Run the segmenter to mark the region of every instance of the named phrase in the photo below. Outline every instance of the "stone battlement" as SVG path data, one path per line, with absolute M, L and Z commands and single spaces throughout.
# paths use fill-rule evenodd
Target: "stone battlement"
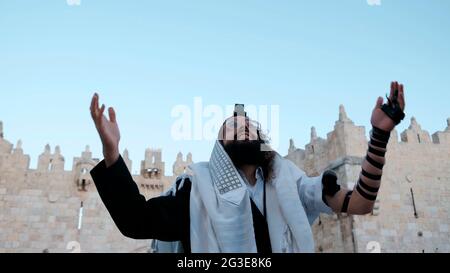
M 93 158 L 89 146 L 87 146 L 80 156 L 74 158 L 72 167 L 69 171 L 64 169 L 65 159 L 61 152 L 61 148 L 57 145 L 52 153 L 49 143 L 44 147 L 44 151 L 38 157 L 37 169 L 30 169 L 30 156 L 25 154 L 22 148 L 22 142 L 20 139 L 15 146 L 4 138 L 3 124 L 0 120 L 0 170 L 13 170 L 22 172 L 39 173 L 64 173 L 67 175 L 73 175 L 78 178 L 88 180 L 90 170 L 101 161 L 97 158 Z M 135 176 L 138 180 L 142 181 L 147 179 L 152 180 L 165 180 L 165 162 L 162 161 L 162 150 L 149 148 L 145 152 L 145 156 L 141 163 L 140 176 Z M 177 158 L 173 165 L 173 175 L 168 178 L 182 174 L 187 166 L 193 163 L 191 152 L 188 154 L 186 160 L 183 160 L 183 154 L 180 152 L 177 156 Z M 129 151 L 125 149 L 122 156 L 129 170 L 132 170 L 132 162 L 129 157 Z

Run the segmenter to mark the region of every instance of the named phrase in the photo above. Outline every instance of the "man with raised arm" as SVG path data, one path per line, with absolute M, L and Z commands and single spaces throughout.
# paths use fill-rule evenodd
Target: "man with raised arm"
M 380 186 L 390 133 L 404 118 L 405 101 L 403 85 L 392 81 L 388 101 L 383 105 L 383 98 L 378 98 L 371 117 L 372 128 L 367 152 L 358 182 L 352 191 L 340 187 L 335 174 L 331 171 L 325 171 L 320 177 L 309 177 L 294 164 L 271 149 L 258 124 L 247 117 L 243 105 L 236 105 L 234 116 L 227 119 L 221 127 L 209 161 L 193 164 L 188 169 L 187 173 L 177 178 L 172 188 L 165 195 L 147 200 L 141 194 L 119 152 L 120 133 L 114 109 L 108 108 L 109 120 L 104 116 L 105 106 L 99 107 L 99 96 L 95 93 L 91 105 L 91 114 L 102 141 L 104 158 L 91 172 L 101 198 L 117 226 L 124 236 L 136 239 L 154 239 L 154 252 L 173 251 L 191 253 L 275 253 L 314 252 L 314 244 L 311 226 L 320 213 L 344 213 L 358 215 L 371 214 Z

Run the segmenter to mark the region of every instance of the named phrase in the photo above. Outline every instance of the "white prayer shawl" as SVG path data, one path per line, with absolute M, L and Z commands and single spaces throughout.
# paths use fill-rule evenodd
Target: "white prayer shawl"
M 192 253 L 253 253 L 257 252 L 250 199 L 245 183 L 220 143 L 217 140 L 209 162 L 197 163 L 190 166 L 189 174 L 183 175 L 181 179 L 189 178 L 192 183 L 190 198 L 190 229 L 191 249 Z M 320 213 L 332 214 L 332 210 L 322 201 L 322 176 L 310 178 L 290 161 L 277 154 L 275 158 L 273 169 L 275 178 L 266 185 L 266 199 L 267 219 L 272 250 L 275 253 L 314 252 L 314 241 L 311 226 Z M 163 242 L 155 240 L 152 246 L 154 252 L 183 252 L 181 242 Z M 165 194 L 176 194 L 175 186 Z M 183 181 L 178 188 L 182 187 Z

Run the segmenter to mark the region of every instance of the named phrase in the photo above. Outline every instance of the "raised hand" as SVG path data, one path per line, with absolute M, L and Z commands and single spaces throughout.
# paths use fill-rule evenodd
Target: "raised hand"
M 114 110 L 111 106 L 108 110 L 109 120 L 104 116 L 105 107 L 104 103 L 99 109 L 99 97 L 97 93 L 95 93 L 92 99 L 90 109 L 91 115 L 101 139 L 103 146 L 103 152 L 105 160 L 106 166 L 108 167 L 114 164 L 118 160 L 119 156 L 119 149 L 120 133 L 118 125 L 116 119 L 116 115 Z
M 384 100 L 381 96 L 377 100 L 375 108 L 372 113 L 371 122 L 373 126 L 388 132 L 392 131 L 396 125 L 392 119 L 387 115 L 383 112 L 382 107 Z M 396 82 L 392 82 L 391 85 L 389 100 L 393 100 L 396 90 L 398 93 L 398 100 L 400 107 L 404 112 L 405 108 L 404 86 Z

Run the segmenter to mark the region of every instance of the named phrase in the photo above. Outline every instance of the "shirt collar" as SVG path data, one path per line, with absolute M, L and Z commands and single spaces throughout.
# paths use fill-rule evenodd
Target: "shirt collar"
M 258 167 L 255 174 L 255 179 L 256 177 L 257 181 L 261 180 L 264 181 L 264 173 L 262 167 Z
M 245 176 L 245 175 L 239 168 L 238 171 L 247 186 L 254 187 L 258 185 L 259 183 L 264 182 L 264 178 L 263 169 L 260 167 L 259 166 L 256 170 L 255 175 L 256 180 L 256 184 L 252 186 L 250 184 Z

